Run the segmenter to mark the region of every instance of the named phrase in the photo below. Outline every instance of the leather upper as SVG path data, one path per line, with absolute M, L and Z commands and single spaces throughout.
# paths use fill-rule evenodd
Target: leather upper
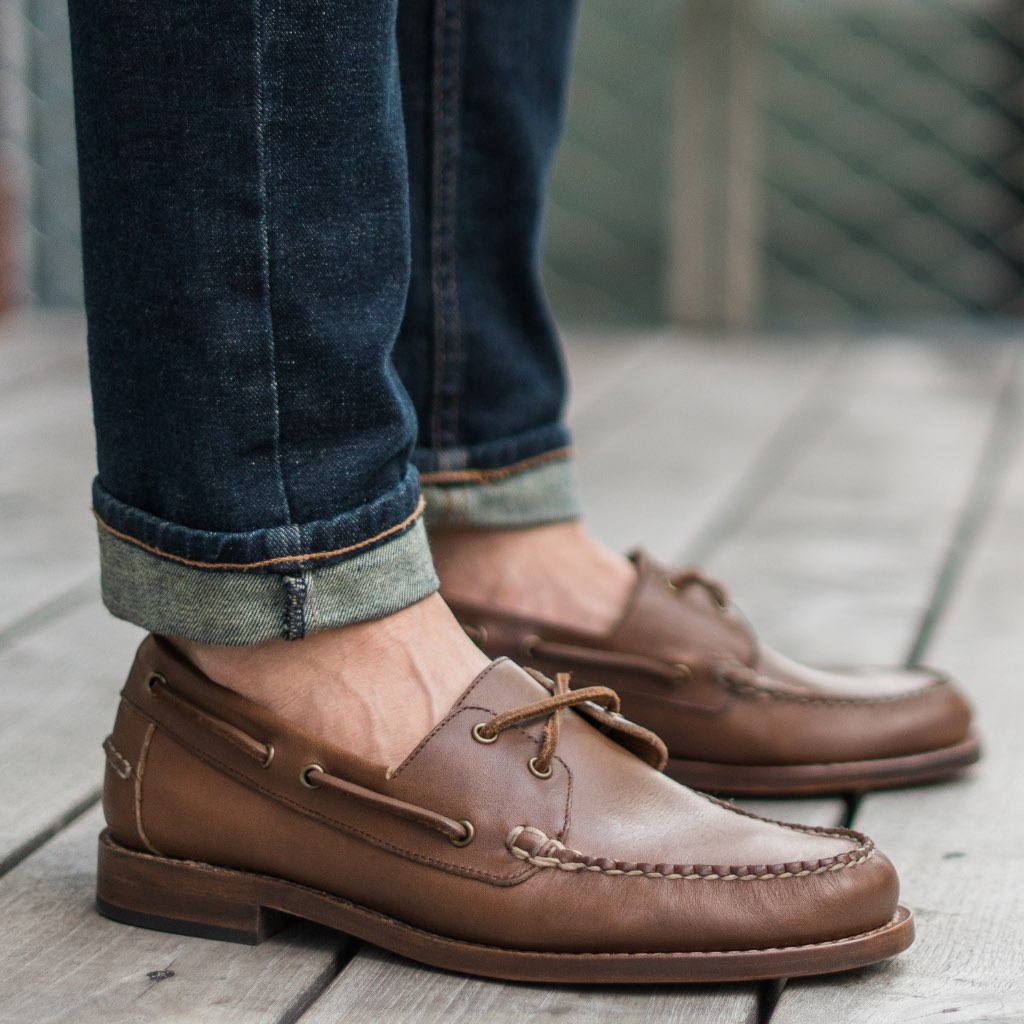
M 312 737 L 206 679 L 168 644 L 152 636 L 143 643 L 129 677 L 107 753 L 104 805 L 113 839 L 129 848 L 267 874 L 325 891 L 435 933 L 503 947 L 582 952 L 726 950 L 821 942 L 882 927 L 896 910 L 897 880 L 891 865 L 864 835 L 841 829 L 818 829 L 772 823 L 684 788 L 655 769 L 657 742 L 608 713 L 563 709 L 549 778 L 539 778 L 527 768 L 545 739 L 545 716 L 507 727 L 492 743 L 474 739 L 474 727 L 503 713 L 550 698 L 553 689 L 506 660 L 497 660 L 475 680 L 448 714 L 401 764 L 389 770 L 360 760 L 322 739 Z M 395 811 L 388 801 L 473 827 L 467 846 Z M 327 775 L 349 789 L 343 792 L 325 784 Z
M 620 693 L 625 715 L 661 735 L 673 757 L 726 764 L 783 765 L 860 761 L 905 755 L 954 745 L 968 734 L 971 714 L 967 703 L 945 675 L 923 668 L 822 671 L 795 663 L 760 643 L 742 614 L 728 601 L 721 587 L 692 570 L 683 572 L 667 569 L 640 552 L 632 555 L 638 579 L 619 622 L 606 635 L 591 634 L 447 598 L 466 630 L 491 657 L 508 656 L 546 673 L 573 672 L 573 686 L 606 685 Z

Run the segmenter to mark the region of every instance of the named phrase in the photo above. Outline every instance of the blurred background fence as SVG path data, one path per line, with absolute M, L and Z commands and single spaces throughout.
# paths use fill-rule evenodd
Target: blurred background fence
M 1021 313 L 1024 272 L 1024 8 L 1019 0 L 591 0 L 583 0 L 577 59 L 566 138 L 552 179 L 545 272 L 556 311 L 564 321 L 636 324 L 676 321 L 737 326 L 819 320 L 1013 316 Z M 46 306 L 74 306 L 81 302 L 71 89 L 65 0 L 0 0 L 0 236 L 0 295 Z

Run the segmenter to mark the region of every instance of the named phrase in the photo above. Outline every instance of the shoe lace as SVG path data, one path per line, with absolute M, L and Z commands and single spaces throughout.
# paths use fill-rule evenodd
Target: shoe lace
M 724 585 L 718 581 L 711 578 L 698 568 L 692 567 L 668 574 L 664 577 L 671 591 L 683 591 L 691 586 L 698 586 L 705 590 L 722 611 L 727 610 L 731 604 L 730 596 Z
M 570 675 L 562 672 L 556 678 L 553 695 L 499 714 L 477 727 L 486 742 L 493 742 L 501 732 L 516 725 L 547 716 L 539 753 L 530 763 L 530 771 L 542 778 L 548 778 L 560 735 L 561 713 L 565 708 L 591 702 L 617 714 L 620 706 L 618 695 L 610 688 L 594 686 L 574 691 L 569 690 Z M 300 771 L 299 780 L 309 790 L 325 787 L 362 803 L 434 830 L 457 846 L 469 845 L 474 835 L 473 825 L 465 820 L 456 820 L 432 810 L 385 795 L 334 775 L 320 764 L 308 764 Z M 261 768 L 268 769 L 274 760 L 274 744 L 256 739 L 240 728 L 197 706 L 173 690 L 163 675 L 152 672 L 146 684 L 151 696 L 166 701 L 195 724 L 225 741 L 258 763 Z M 544 687 L 552 685 L 540 674 L 527 670 Z
M 550 774 L 552 762 L 559 742 L 563 709 L 587 703 L 596 704 L 615 714 L 619 713 L 620 701 L 616 692 L 608 687 L 592 686 L 573 690 L 569 689 L 570 673 L 558 673 L 555 678 L 553 695 L 529 704 L 503 712 L 476 727 L 476 734 L 485 742 L 492 742 L 504 731 L 514 726 L 541 718 L 547 718 L 537 756 L 530 762 L 531 770 L 538 776 L 545 777 Z M 549 685 L 542 675 L 528 669 L 531 675 L 543 685 Z

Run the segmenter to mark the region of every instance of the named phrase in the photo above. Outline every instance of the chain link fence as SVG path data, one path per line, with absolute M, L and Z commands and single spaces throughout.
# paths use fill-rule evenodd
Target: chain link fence
M 757 63 L 756 76 L 740 66 L 731 88 L 743 92 L 747 123 L 731 130 L 758 136 L 748 195 L 710 196 L 710 204 L 753 204 L 758 216 L 730 229 L 727 217 L 710 212 L 704 263 L 726 248 L 747 247 L 759 281 L 753 321 L 1019 315 L 1024 261 L 1021 188 L 1024 183 L 1024 9 L 1018 0 L 692 0 L 689 6 L 710 8 L 698 38 L 677 1 L 624 5 L 618 0 L 585 0 L 581 17 L 579 54 L 566 140 L 552 183 L 547 276 L 556 308 L 567 318 L 664 319 L 668 316 L 672 279 L 703 272 L 692 257 L 682 260 L 671 237 L 671 208 L 686 201 L 685 191 L 708 190 L 737 170 L 730 163 L 726 103 L 714 101 L 716 61 L 730 61 L 728 27 L 716 28 L 714 7 L 746 8 L 749 37 L 737 61 Z M 699 181 L 673 171 L 673 154 L 699 142 L 708 150 Z M 711 111 L 711 141 L 692 139 L 685 132 L 687 106 Z M 698 61 L 712 70 L 702 84 L 683 72 Z M 751 159 L 748 139 L 738 148 L 734 162 Z
M 769 64 L 766 144 L 763 158 L 765 298 L 769 314 L 782 315 L 791 309 L 818 313 L 892 316 L 912 313 L 990 315 L 1019 313 L 1024 259 L 1022 224 L 1024 78 L 1024 14 L 1019 3 L 941 0 L 891 0 L 884 4 L 829 4 L 788 0 L 767 20 Z
M 688 315 L 671 307 L 672 282 L 694 272 L 672 240 L 672 211 L 686 196 L 676 164 L 687 145 L 686 108 L 708 105 L 707 84 L 679 85 L 684 67 L 726 51 L 714 33 L 686 33 L 685 4 L 745 7 L 753 20 L 758 74 L 741 81 L 757 141 L 746 199 L 755 214 L 738 228 L 713 222 L 704 244 L 710 251 L 746 246 L 758 281 L 753 319 L 774 322 L 808 317 L 997 316 L 1020 313 L 1024 257 L 1021 214 L 1024 203 L 1024 7 L 1016 0 L 706 0 L 583 0 L 578 52 L 565 141 L 552 179 L 545 272 L 555 309 L 564 320 L 641 323 Z M 64 0 L 0 0 L 0 195 L 14 196 L 8 256 L 21 297 L 44 306 L 76 305 L 82 302 L 67 23 Z M 702 174 L 711 182 L 731 174 L 729 148 L 710 146 Z

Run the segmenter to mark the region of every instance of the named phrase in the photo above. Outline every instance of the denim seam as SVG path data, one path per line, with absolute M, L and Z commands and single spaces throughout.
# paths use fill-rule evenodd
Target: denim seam
M 458 127 L 461 98 L 461 51 L 462 17 L 461 0 L 438 0 L 435 16 L 434 110 L 440 123 L 435 125 L 433 152 L 432 287 L 435 309 L 434 396 L 431 430 L 434 448 L 454 444 L 458 426 L 459 380 L 451 381 L 452 375 L 461 376 L 461 313 L 459 299 L 456 237 L 457 233 L 457 178 L 459 151 Z
M 315 573 L 307 573 L 303 575 L 307 585 L 307 591 L 306 596 L 310 619 L 310 631 L 315 633 L 318 629 L 319 621 L 314 594 L 316 575 Z
M 287 575 L 281 577 L 284 592 L 283 611 L 283 636 L 288 640 L 298 640 L 305 637 L 305 614 L 308 591 L 307 580 L 305 574 Z
M 500 481 L 517 474 L 547 463 L 570 458 L 573 453 L 572 447 L 564 447 L 538 455 L 504 467 L 482 470 L 440 471 L 420 474 L 421 485 L 432 486 L 442 486 L 446 484 L 465 483 L 478 483 L 483 484 Z
M 293 510 L 285 479 L 282 455 L 280 401 L 277 373 L 277 352 L 272 290 L 272 275 L 269 234 L 269 221 L 268 156 L 265 137 L 265 95 L 263 61 L 264 23 L 264 0 L 253 0 L 254 40 L 253 45 L 255 123 L 259 208 L 260 264 L 263 312 L 268 332 L 270 364 L 270 397 L 274 422 L 273 447 L 280 490 L 289 526 L 293 524 Z
M 330 551 L 284 556 L 247 563 L 215 563 L 189 559 L 163 551 L 118 530 L 106 523 L 96 511 L 92 510 L 100 528 L 116 538 L 163 559 L 194 568 L 215 570 L 242 571 L 292 563 L 298 563 L 335 557 L 365 548 L 403 531 L 412 524 L 422 515 L 426 501 L 421 497 L 414 511 L 405 519 L 372 537 L 348 546 Z

